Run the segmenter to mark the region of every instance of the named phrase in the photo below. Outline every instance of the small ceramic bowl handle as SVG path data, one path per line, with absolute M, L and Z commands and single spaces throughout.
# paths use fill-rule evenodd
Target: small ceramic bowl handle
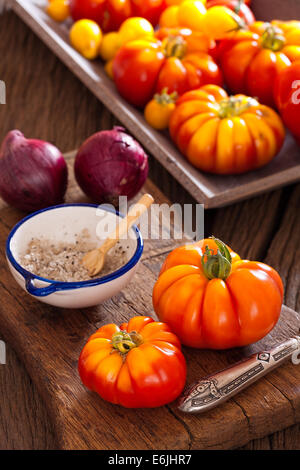
M 39 288 L 34 285 L 34 278 L 30 276 L 26 279 L 26 288 L 29 294 L 30 294 L 37 297 L 45 297 L 57 291 L 58 289 L 56 284 L 51 284 L 45 287 Z

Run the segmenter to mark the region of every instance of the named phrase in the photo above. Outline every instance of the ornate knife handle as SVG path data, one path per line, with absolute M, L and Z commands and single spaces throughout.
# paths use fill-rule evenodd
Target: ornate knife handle
M 195 383 L 187 389 L 179 400 L 179 409 L 184 412 L 189 413 L 201 413 L 211 409 L 226 401 L 230 398 L 244 389 L 272 370 L 276 368 L 299 351 L 300 353 L 300 337 L 296 337 L 290 339 L 268 351 L 264 351 L 254 354 L 248 358 L 225 369 L 201 380 Z

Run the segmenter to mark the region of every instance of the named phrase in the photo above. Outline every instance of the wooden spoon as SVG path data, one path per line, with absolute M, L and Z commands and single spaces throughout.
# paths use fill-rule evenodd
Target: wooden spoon
M 99 248 L 92 251 L 86 254 L 82 259 L 82 263 L 89 272 L 90 276 L 94 276 L 100 273 L 103 267 L 105 261 L 105 257 L 108 251 L 114 247 L 122 236 L 126 234 L 132 226 L 141 216 L 141 215 L 147 211 L 154 201 L 153 197 L 149 194 L 145 194 L 129 211 L 126 217 L 119 223 L 114 232 L 110 234 L 103 244 Z

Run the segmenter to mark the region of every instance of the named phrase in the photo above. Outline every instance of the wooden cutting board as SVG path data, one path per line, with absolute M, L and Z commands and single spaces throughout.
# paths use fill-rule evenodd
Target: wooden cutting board
M 228 449 L 242 446 L 254 439 L 260 438 L 300 422 L 300 367 L 288 363 L 264 378 L 225 404 L 205 414 L 191 416 L 178 412 L 175 403 L 155 410 L 128 410 L 105 402 L 95 394 L 86 390 L 81 383 L 77 371 L 77 361 L 81 350 L 89 336 L 103 324 L 112 322 L 121 323 L 138 314 L 153 314 L 151 298 L 152 288 L 166 254 L 179 243 L 172 240 L 146 241 L 143 259 L 134 281 L 121 293 L 101 306 L 84 310 L 64 310 L 45 305 L 28 296 L 14 281 L 7 268 L 4 250 L 5 242 L 11 228 L 19 221 L 23 214 L 0 203 L 0 319 L 3 338 L 13 346 L 45 401 L 52 419 L 60 448 L 67 449 Z M 262 341 L 249 347 L 222 352 L 183 349 L 188 365 L 188 384 L 201 377 L 221 369 L 251 353 L 275 344 L 298 332 L 300 324 L 300 315 L 284 306 L 281 319 L 271 334 Z M 72 156 L 67 157 L 71 172 L 71 179 L 66 202 L 86 201 L 76 184 L 72 175 Z M 153 194 L 157 203 L 169 202 L 149 179 L 143 190 Z
M 222 176 L 205 174 L 194 167 L 184 158 L 171 141 L 167 134 L 156 131 L 147 124 L 142 113 L 120 97 L 114 84 L 107 76 L 100 60 L 90 61 L 81 56 L 69 43 L 69 32 L 70 24 L 66 23 L 62 24 L 56 22 L 49 17 L 44 10 L 48 0 L 12 0 L 11 5 L 16 13 L 65 64 L 143 145 L 192 196 L 207 208 L 221 207 L 295 182 L 300 180 L 300 151 L 292 136 L 288 134 L 282 149 L 276 158 L 267 166 L 259 170 L 236 176 Z M 279 18 L 296 18 L 300 16 L 300 3 L 296 0 L 285 0 L 284 6 L 282 0 L 252 0 L 252 4 L 257 14 L 257 18 L 266 20 L 270 18 L 270 13 Z

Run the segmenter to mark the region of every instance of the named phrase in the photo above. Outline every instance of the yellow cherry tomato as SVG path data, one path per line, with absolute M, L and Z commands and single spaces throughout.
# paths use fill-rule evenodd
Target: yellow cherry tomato
M 242 23 L 241 18 L 237 15 L 230 9 L 226 7 L 222 6 L 215 6 L 209 9 L 204 17 L 202 24 L 203 31 L 210 37 L 217 40 L 225 39 L 243 26 Z
M 149 21 L 144 18 L 138 17 L 133 17 L 124 21 L 119 30 L 119 36 L 121 45 L 122 45 L 128 42 L 149 36 L 154 36 L 154 30 L 152 25 Z
M 120 47 L 120 40 L 119 33 L 117 32 L 111 32 L 104 35 L 102 41 L 100 48 L 100 54 L 103 60 L 105 61 L 109 61 L 113 59 L 117 52 Z
M 100 28 L 97 23 L 91 20 L 83 19 L 74 23 L 70 31 L 70 39 L 71 43 L 75 49 L 82 54 L 85 58 L 90 59 L 95 59 L 99 54 L 100 47 L 102 40 L 102 33 Z
M 178 6 L 178 16 L 179 22 L 181 26 L 189 28 L 196 31 L 202 31 L 202 26 L 203 20 L 207 12 L 207 11 L 204 5 L 201 1 L 190 0 L 186 0 Z
M 167 89 L 164 89 L 161 94 L 156 94 L 152 100 L 146 105 L 144 112 L 144 116 L 146 120 L 150 126 L 157 130 L 164 130 L 168 128 L 171 116 L 176 106 L 175 104 L 178 96 L 177 93 L 168 94 Z
M 162 28 L 166 27 L 167 28 L 175 28 L 180 26 L 179 22 L 178 13 L 179 8 L 178 5 L 173 5 L 164 10 L 160 17 L 159 22 L 159 26 Z
M 53 19 L 58 22 L 62 22 L 66 20 L 70 15 L 69 2 L 69 0 L 50 0 L 50 2 L 46 10 L 49 16 Z
M 111 60 L 107 62 L 104 67 L 106 73 L 109 77 L 110 78 L 113 80 L 113 60 Z

